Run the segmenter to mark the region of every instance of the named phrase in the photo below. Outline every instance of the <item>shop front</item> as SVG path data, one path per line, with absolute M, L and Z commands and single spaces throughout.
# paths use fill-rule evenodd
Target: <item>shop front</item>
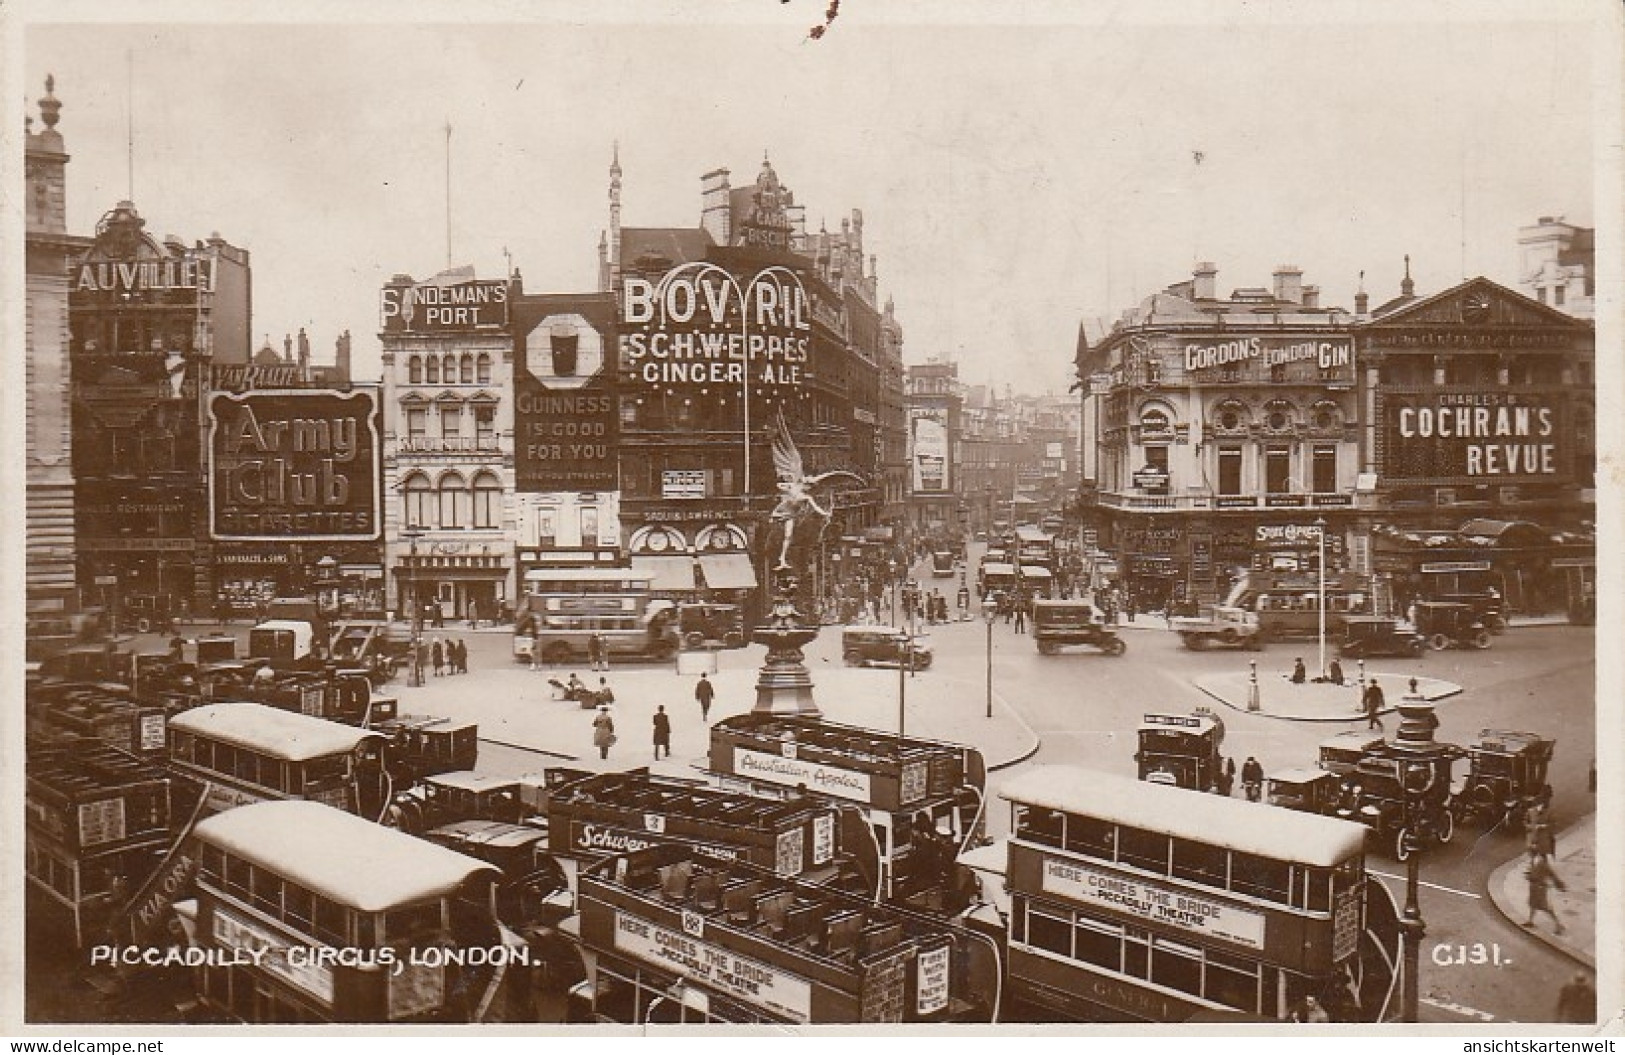
M 415 599 L 426 625 L 439 626 L 451 620 L 505 620 L 512 607 L 512 564 L 506 544 L 435 538 L 431 536 L 396 544 L 390 573 L 394 584 L 393 609 L 402 618 L 412 612 Z
M 1500 596 L 1508 618 L 1565 616 L 1572 623 L 1587 625 L 1594 622 L 1596 602 L 1595 533 L 1585 528 L 1569 531 L 1551 530 L 1527 521 L 1474 519 L 1454 531 L 1378 527 L 1373 532 L 1373 568 L 1390 583 L 1396 611 L 1404 611 L 1413 601 L 1452 600 L 1493 591 Z
M 217 619 L 255 619 L 266 602 L 275 597 L 315 596 L 327 616 L 334 618 L 379 618 L 384 612 L 383 567 L 378 543 L 222 542 L 216 544 L 213 557 L 213 596 Z

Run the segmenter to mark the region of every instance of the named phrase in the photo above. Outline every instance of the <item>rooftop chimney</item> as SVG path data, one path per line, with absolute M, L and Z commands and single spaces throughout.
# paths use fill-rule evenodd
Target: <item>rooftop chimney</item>
M 1193 271 L 1193 295 L 1196 300 L 1211 300 L 1216 299 L 1216 282 L 1217 268 L 1212 262 L 1200 262 Z
M 1310 285 L 1302 287 L 1302 305 L 1305 309 L 1312 310 L 1319 310 L 1319 299 L 1320 291 L 1318 286 Z
M 1282 265 L 1274 271 L 1274 295 L 1277 300 L 1301 304 L 1303 294 L 1302 279 L 1302 270 L 1292 265 Z

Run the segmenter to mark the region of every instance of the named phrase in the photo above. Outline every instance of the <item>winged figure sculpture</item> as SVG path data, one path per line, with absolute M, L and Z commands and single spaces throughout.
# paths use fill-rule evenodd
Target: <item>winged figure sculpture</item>
M 772 440 L 772 453 L 781 497 L 770 515 L 770 522 L 783 524 L 783 537 L 775 571 L 792 570 L 788 558 L 796 526 L 814 516 L 827 520 L 832 513 L 815 499 L 815 488 L 837 478 L 847 478 L 862 485 L 863 478 L 852 472 L 836 470 L 809 477 L 805 472 L 802 458 L 791 437 L 781 409 L 778 415 L 775 433 Z

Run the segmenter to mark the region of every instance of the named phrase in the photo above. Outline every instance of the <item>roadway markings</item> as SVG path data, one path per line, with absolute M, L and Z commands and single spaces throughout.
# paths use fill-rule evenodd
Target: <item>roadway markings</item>
M 1482 900 L 1482 895 L 1425 881 L 1419 880 L 1419 886 L 1450 893 L 1476 900 Z M 1374 875 L 1401 883 L 1406 882 L 1406 877 L 1382 872 L 1367 868 L 1368 874 Z
M 1477 1019 L 1484 1022 L 1493 1022 L 1497 1020 L 1494 1015 L 1473 1008 L 1447 1001 L 1421 997 L 1419 1003 L 1465 1017 Z

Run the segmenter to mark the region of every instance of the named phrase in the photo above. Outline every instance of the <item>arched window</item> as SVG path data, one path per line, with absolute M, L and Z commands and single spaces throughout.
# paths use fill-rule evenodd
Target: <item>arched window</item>
M 1273 400 L 1265 405 L 1263 414 L 1264 426 L 1269 432 L 1286 432 L 1292 429 L 1295 417 L 1295 409 L 1292 404 L 1284 400 Z
M 472 355 L 465 353 L 461 356 L 460 363 L 460 383 L 467 384 L 473 384 L 475 379 L 474 370 L 474 361 Z
M 490 355 L 482 352 L 477 358 L 477 384 L 491 384 L 491 374 L 492 360 Z
M 422 359 L 417 355 L 412 355 L 408 360 L 409 383 L 414 384 L 419 384 L 423 383 L 423 366 Z
M 1240 433 L 1248 427 L 1250 415 L 1246 407 L 1238 400 L 1227 400 L 1216 406 L 1212 419 L 1213 426 L 1219 431 L 1229 433 Z
M 430 384 L 438 384 L 440 381 L 440 365 L 438 357 L 432 355 L 427 357 L 426 364 L 426 382 Z
M 1164 410 L 1158 407 L 1149 407 L 1141 411 L 1140 424 L 1143 433 L 1157 435 L 1166 435 L 1172 431 L 1172 423 L 1169 414 Z
M 1341 427 L 1342 421 L 1342 411 L 1334 401 L 1322 400 L 1315 403 L 1312 414 L 1313 425 L 1317 430 L 1328 431 L 1335 430 Z
M 458 528 L 466 525 L 469 502 L 469 492 L 461 475 L 455 472 L 447 472 L 439 481 L 439 527 L 444 528 Z
M 502 507 L 503 488 L 499 478 L 490 472 L 482 471 L 473 480 L 473 527 L 478 528 L 495 528 L 500 526 Z
M 429 527 L 432 523 L 433 503 L 432 499 L 433 491 L 427 476 L 421 473 L 414 473 L 404 481 L 402 489 L 404 505 L 403 513 L 405 525 L 411 529 L 420 529 Z

